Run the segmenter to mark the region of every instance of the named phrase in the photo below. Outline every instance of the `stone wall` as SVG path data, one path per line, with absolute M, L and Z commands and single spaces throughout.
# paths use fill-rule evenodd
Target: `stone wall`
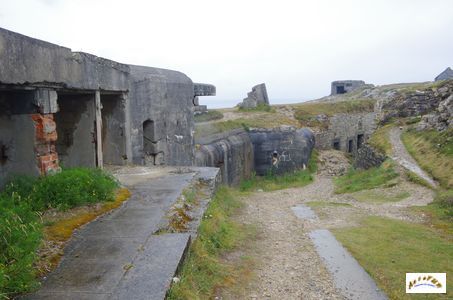
M 425 89 L 401 92 L 396 93 L 391 97 L 377 100 L 376 110 L 378 113 L 378 118 L 380 122 L 384 123 L 395 117 L 408 117 L 424 115 L 434 111 L 439 107 L 440 102 L 447 99 L 451 95 L 453 94 L 453 80 L 448 80 L 439 83 L 436 87 Z
M 328 118 L 328 128 L 316 131 L 315 133 L 316 149 L 335 149 L 355 154 L 360 145 L 365 143 L 366 141 L 376 129 L 376 115 L 373 111 L 369 113 L 343 114 L 338 114 Z
M 385 155 L 379 152 L 369 145 L 368 144 L 364 144 L 360 149 L 358 149 L 357 153 L 354 158 L 354 162 L 353 164 L 355 168 L 366 169 L 379 166 L 385 161 L 386 157 Z
M 251 92 L 249 92 L 246 98 L 244 98 L 242 103 L 238 104 L 240 106 L 238 107 L 247 108 L 254 108 L 258 106 L 259 105 L 269 105 L 269 100 L 267 92 L 266 85 L 263 83 L 253 87 Z

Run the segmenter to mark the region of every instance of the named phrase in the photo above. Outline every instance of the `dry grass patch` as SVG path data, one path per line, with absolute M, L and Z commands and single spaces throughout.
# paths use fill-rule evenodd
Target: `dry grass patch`
M 390 142 L 389 133 L 389 132 L 394 125 L 393 124 L 389 124 L 381 127 L 376 130 L 369 139 L 368 143 L 377 150 L 389 156 L 392 155 L 392 146 Z

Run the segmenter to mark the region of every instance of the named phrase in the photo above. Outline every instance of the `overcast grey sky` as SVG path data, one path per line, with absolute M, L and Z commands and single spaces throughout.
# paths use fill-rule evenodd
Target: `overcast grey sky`
M 321 97 L 330 93 L 330 82 L 339 79 L 360 79 L 376 84 L 403 82 L 430 81 L 448 66 L 453 66 L 453 0 L 316 0 L 306 1 L 272 0 L 228 0 L 224 1 L 206 0 L 154 0 L 0 0 L 0 27 L 71 48 L 74 51 L 83 51 L 125 63 L 145 65 L 182 71 L 195 82 L 213 83 L 217 88 L 217 97 L 204 97 L 202 101 L 212 107 L 231 106 L 242 100 L 253 85 L 266 82 L 271 103 L 298 102 Z

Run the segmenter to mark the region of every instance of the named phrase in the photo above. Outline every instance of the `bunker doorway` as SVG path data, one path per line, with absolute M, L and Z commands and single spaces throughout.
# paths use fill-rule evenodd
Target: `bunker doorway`
M 361 148 L 364 142 L 364 136 L 363 134 L 359 134 L 357 137 L 357 149 Z
M 95 119 L 95 107 L 94 92 L 89 92 L 57 91 L 59 111 L 55 115 L 55 120 L 58 138 L 56 144 L 56 149 L 58 153 L 61 167 L 96 167 L 96 142 Z
M 104 164 L 113 165 L 123 165 L 127 163 L 126 138 L 127 133 L 126 128 L 126 116 L 125 101 L 121 93 L 106 93 L 102 92 L 100 96 L 102 119 L 101 131 L 102 147 L 102 159 Z
M 345 88 L 344 86 L 337 86 L 336 89 L 336 93 L 338 94 L 342 94 L 346 93 Z
M 353 151 L 353 141 L 351 138 L 348 142 L 348 153 L 352 153 Z

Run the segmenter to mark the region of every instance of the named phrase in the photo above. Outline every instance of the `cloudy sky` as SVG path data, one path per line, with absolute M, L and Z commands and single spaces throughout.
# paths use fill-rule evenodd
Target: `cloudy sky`
M 145 65 L 182 71 L 195 82 L 213 83 L 217 88 L 217 97 L 204 97 L 201 101 L 212 107 L 232 106 L 242 100 L 253 85 L 265 82 L 272 103 L 298 102 L 325 96 L 330 92 L 330 81 L 342 79 L 360 79 L 376 84 L 403 82 L 430 81 L 448 66 L 453 66 L 453 0 L 447 0 L 280 0 L 227 0 L 223 1 L 207 0 L 119 0 L 0 0 L 0 27 L 71 48 L 74 51 L 83 51 L 125 63 Z

